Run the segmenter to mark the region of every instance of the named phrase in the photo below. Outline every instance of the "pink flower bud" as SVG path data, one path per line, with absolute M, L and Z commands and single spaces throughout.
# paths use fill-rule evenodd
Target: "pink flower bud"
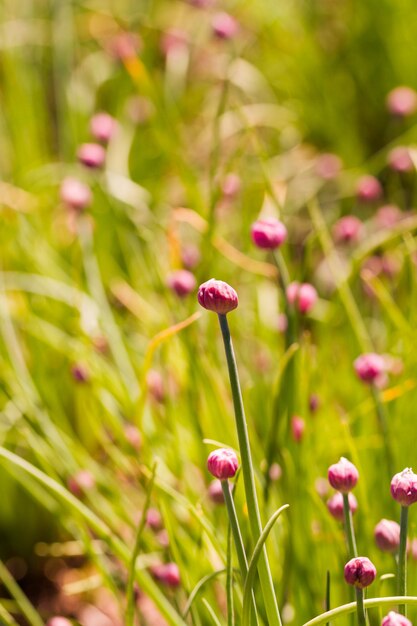
M 80 497 L 86 494 L 90 490 L 94 489 L 96 482 L 94 477 L 89 471 L 85 470 L 81 470 L 69 478 L 67 484 L 69 489 L 74 496 Z
M 117 123 L 115 119 L 109 114 L 104 112 L 96 113 L 91 119 L 90 124 L 90 131 L 92 135 L 97 141 L 107 144 L 113 136 L 117 127 Z
M 376 526 L 374 532 L 375 542 L 379 549 L 385 552 L 395 552 L 398 550 L 400 541 L 400 527 L 398 523 L 392 520 L 382 519 Z
M 281 466 L 277 463 L 275 462 L 274 464 L 273 462 L 269 469 L 269 476 L 270 480 L 274 482 L 280 479 L 282 475 L 282 470 Z
M 77 152 L 77 157 L 80 162 L 85 166 L 91 169 L 96 169 L 100 168 L 104 165 L 106 153 L 102 145 L 95 143 L 85 143 L 80 146 Z
M 359 356 L 354 362 L 354 366 L 357 376 L 363 381 L 367 383 L 375 383 L 385 370 L 385 363 L 383 357 L 375 353 L 366 353 Z
M 61 183 L 60 194 L 61 199 L 68 207 L 77 211 L 80 211 L 86 208 L 91 204 L 92 196 L 90 188 L 86 185 L 77 179 L 68 177 Z
M 291 428 L 292 434 L 294 441 L 298 443 L 302 440 L 304 434 L 305 428 L 305 424 L 304 419 L 298 416 L 293 416 L 291 422 Z
M 389 92 L 386 102 L 389 112 L 393 115 L 399 117 L 406 117 L 411 115 L 417 110 L 417 93 L 411 88 L 407 86 L 399 86 Z
M 195 289 L 196 285 L 196 280 L 194 276 L 190 271 L 186 270 L 178 270 L 173 272 L 168 276 L 167 283 L 169 288 L 176 293 L 179 297 L 183 298 L 190 294 Z
M 324 180 L 331 180 L 337 177 L 341 170 L 342 166 L 342 161 L 337 155 L 329 153 L 324 153 L 318 157 L 315 164 L 315 171 L 317 175 Z
M 357 217 L 352 215 L 341 217 L 335 225 L 333 231 L 335 240 L 338 242 L 349 243 L 356 242 L 360 239 L 363 232 L 363 224 Z
M 149 508 L 146 515 L 146 525 L 150 528 L 155 531 L 160 530 L 162 527 L 162 519 L 161 515 L 157 509 L 153 508 Z
M 172 563 L 154 565 L 151 569 L 152 574 L 156 580 L 169 587 L 173 587 L 174 588 L 180 586 L 180 575 L 178 567 L 176 564 L 171 562 Z
M 401 211 L 399 207 L 395 205 L 385 205 L 380 207 L 377 211 L 375 215 L 375 222 L 379 228 L 390 228 L 396 224 L 401 219 L 402 215 Z
M 331 486 L 342 493 L 348 493 L 356 486 L 359 476 L 358 471 L 354 465 L 342 456 L 339 462 L 330 466 L 328 470 L 328 479 Z
M 198 292 L 198 301 L 201 306 L 206 309 L 224 315 L 238 307 L 238 297 L 236 291 L 228 284 L 222 281 L 214 279 L 210 279 L 200 286 Z
M 223 448 L 212 451 L 210 454 L 207 461 L 207 466 L 210 473 L 216 478 L 220 480 L 226 480 L 235 476 L 239 465 L 237 456 L 234 451 L 230 449 Z
M 343 496 L 341 492 L 336 492 L 327 502 L 327 507 L 331 515 L 337 520 L 343 523 L 344 519 L 344 509 Z M 349 507 L 352 515 L 356 513 L 358 506 L 356 498 L 352 493 L 348 494 Z
M 303 283 L 293 282 L 288 285 L 286 292 L 287 299 L 289 303 L 297 307 L 301 314 L 307 314 L 315 305 L 318 298 L 316 289 L 310 283 Z
M 72 622 L 66 618 L 61 616 L 55 616 L 51 618 L 47 622 L 46 626 L 72 626 Z
M 392 611 L 388 613 L 388 615 L 384 617 L 382 621 L 381 626 L 412 626 L 412 622 L 403 615 Z
M 234 17 L 227 13 L 223 12 L 214 14 L 212 21 L 212 26 L 213 32 L 216 37 L 220 39 L 231 39 L 237 34 L 238 30 L 238 24 Z
M 369 202 L 373 202 L 381 198 L 382 194 L 382 188 L 380 183 L 377 178 L 371 175 L 365 175 L 358 180 L 356 191 L 357 197 L 359 201 L 367 203 Z
M 264 249 L 273 249 L 277 248 L 283 244 L 287 237 L 287 230 L 284 224 L 278 220 L 273 218 L 255 221 L 252 225 L 251 232 L 252 240 L 257 247 Z
M 148 390 L 152 398 L 157 402 L 162 403 L 165 398 L 165 392 L 163 379 L 161 374 L 156 370 L 149 370 L 146 379 Z
M 80 363 L 75 363 L 71 368 L 71 372 L 73 379 L 77 382 L 81 383 L 85 383 L 89 381 L 90 377 L 88 369 L 84 364 Z
M 241 188 L 241 179 L 236 173 L 230 172 L 226 176 L 222 184 L 222 190 L 223 196 L 229 199 L 232 199 L 237 196 Z
M 215 478 L 210 484 L 208 488 L 208 495 L 211 501 L 216 504 L 224 504 L 224 496 L 221 481 Z
M 198 264 L 200 260 L 201 256 L 200 251 L 198 247 L 193 245 L 188 245 L 183 248 L 181 255 L 181 259 L 184 266 L 189 270 L 194 269 Z
M 183 30 L 177 29 L 170 29 L 163 34 L 160 45 L 162 53 L 166 56 L 179 52 L 187 50 L 188 43 L 188 39 L 187 35 Z
M 387 161 L 389 167 L 393 170 L 400 173 L 411 172 L 414 168 L 414 164 L 409 151 L 407 147 L 398 146 L 390 151 L 388 154 Z
M 344 572 L 345 581 L 349 584 L 354 586 L 357 588 L 362 589 L 370 585 L 374 580 L 376 576 L 376 568 L 367 557 L 356 557 L 352 559 L 345 565 Z
M 127 441 L 135 450 L 139 450 L 142 445 L 142 438 L 141 434 L 139 430 L 135 425 L 131 424 L 126 424 L 124 428 L 124 433 Z
M 413 472 L 411 468 L 405 468 L 402 472 L 398 473 L 392 478 L 391 485 L 391 494 L 393 498 L 403 506 L 409 506 L 417 501 L 417 475 Z
M 320 399 L 318 395 L 314 393 L 312 393 L 309 398 L 309 409 L 311 413 L 314 413 L 319 409 L 320 405 Z
M 298 293 L 298 307 L 301 314 L 307 314 L 313 308 L 316 303 L 318 297 L 316 289 L 312 285 L 307 283 L 300 284 L 300 287 Z

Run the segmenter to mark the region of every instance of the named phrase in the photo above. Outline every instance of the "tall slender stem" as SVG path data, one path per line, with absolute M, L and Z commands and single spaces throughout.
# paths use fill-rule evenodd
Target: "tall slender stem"
M 366 617 L 364 605 L 363 590 L 358 588 L 356 588 L 356 596 L 357 612 L 357 616 L 358 626 L 366 626 L 367 620 L 366 622 Z
M 349 494 L 344 493 L 343 496 L 344 520 L 345 522 L 345 531 L 347 539 L 349 552 L 349 558 L 353 558 L 358 556 L 354 531 L 353 523 L 352 514 L 349 503 Z
M 234 351 L 226 315 L 219 314 L 219 320 L 223 338 L 233 399 L 235 418 L 240 451 L 245 492 L 252 535 L 254 542 L 258 540 L 262 531 L 262 525 L 256 491 L 253 467 L 247 426 Z M 259 562 L 258 570 L 269 626 L 283 626 L 281 621 L 266 550 L 264 546 Z
M 398 596 L 407 596 L 407 564 L 406 551 L 407 541 L 408 519 L 408 506 L 401 506 L 400 529 L 400 542 L 398 558 Z M 400 603 L 399 608 L 399 612 L 404 615 L 406 615 L 406 605 Z
M 222 480 L 221 483 L 224 497 L 228 513 L 231 529 L 233 536 L 238 559 L 242 577 L 245 582 L 248 570 L 248 565 L 240 528 L 232 495 L 230 491 L 230 487 L 227 480 Z M 256 607 L 254 595 L 252 593 L 252 599 L 251 620 L 252 626 L 256 626 L 258 623 L 256 611 Z

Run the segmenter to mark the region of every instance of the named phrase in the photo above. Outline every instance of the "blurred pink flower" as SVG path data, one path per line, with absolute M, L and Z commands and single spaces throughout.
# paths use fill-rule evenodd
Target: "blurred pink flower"
M 417 109 L 417 94 L 415 90 L 407 86 L 399 86 L 389 92 L 386 102 L 389 112 L 393 115 L 399 117 L 406 117 L 412 115 Z
M 101 144 L 95 143 L 83 143 L 79 148 L 77 152 L 77 157 L 80 162 L 86 167 L 93 169 L 98 169 L 103 167 L 105 160 L 106 154 L 105 150 Z
M 354 362 L 354 368 L 358 377 L 363 381 L 371 384 L 376 383 L 378 379 L 385 371 L 385 364 L 384 359 L 381 355 L 374 353 L 364 353 L 357 358 Z
M 63 180 L 60 190 L 60 195 L 61 199 L 68 207 L 77 211 L 80 211 L 86 208 L 91 204 L 92 196 L 90 188 L 79 180 L 74 178 L 68 177 Z
M 339 219 L 334 226 L 333 231 L 334 237 L 337 243 L 350 243 L 357 242 L 361 237 L 363 233 L 363 224 L 356 216 L 352 215 L 348 215 Z
M 409 149 L 407 147 L 399 146 L 394 148 L 388 153 L 387 162 L 389 167 L 393 170 L 399 173 L 404 173 L 409 172 L 415 169 L 413 161 L 411 157 Z
M 183 269 L 181 270 L 177 270 L 173 272 L 168 276 L 167 281 L 168 286 L 175 294 L 181 298 L 185 297 L 195 290 L 196 284 L 196 279 L 194 275 L 188 270 Z
M 356 188 L 356 194 L 359 201 L 366 203 L 374 202 L 381 198 L 383 190 L 381 185 L 378 179 L 371 175 L 365 175 L 358 180 Z
M 97 141 L 107 144 L 113 136 L 117 127 L 117 123 L 115 119 L 109 114 L 105 112 L 99 112 L 94 115 L 91 119 L 90 124 L 90 131 L 92 135 Z
M 238 24 L 235 18 L 229 14 L 224 12 L 220 12 L 215 14 L 212 19 L 212 27 L 214 35 L 220 39 L 231 39 L 237 34 L 238 30 Z
M 336 178 L 339 174 L 342 168 L 342 162 L 340 158 L 336 155 L 331 153 L 324 153 L 319 155 L 316 161 L 315 166 L 315 172 L 318 176 L 324 180 L 331 180 Z
M 344 520 L 344 509 L 343 496 L 341 492 L 336 492 L 327 502 L 327 507 L 331 515 L 338 521 L 343 522 Z M 349 493 L 348 496 L 349 507 L 352 515 L 356 513 L 358 506 L 357 500 L 353 493 Z
M 305 423 L 304 419 L 298 416 L 293 416 L 291 420 L 291 430 L 294 441 L 299 442 L 302 440 L 305 430 Z

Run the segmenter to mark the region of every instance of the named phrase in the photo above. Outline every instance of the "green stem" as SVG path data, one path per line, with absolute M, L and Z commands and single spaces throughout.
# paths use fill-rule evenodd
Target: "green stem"
M 250 448 L 248 432 L 234 351 L 226 315 L 219 314 L 219 319 L 225 350 L 233 399 L 237 432 L 239 443 L 246 499 L 252 535 L 254 542 L 258 541 L 262 531 L 262 527 L 256 491 L 253 467 Z M 269 626 L 282 626 L 266 550 L 264 546 L 259 562 L 258 570 Z
M 327 611 L 303 624 L 303 626 L 321 626 L 330 620 L 336 619 L 342 616 L 352 613 L 356 610 L 357 605 L 356 601 L 340 606 L 328 611 Z M 377 608 L 382 607 L 389 608 L 403 599 L 397 596 L 392 597 L 374 598 L 364 600 L 364 607 L 369 608 Z M 404 602 L 408 605 L 417 606 L 417 596 L 411 596 L 409 597 L 404 597 Z
M 349 551 L 349 558 L 353 558 L 358 556 L 355 537 L 353 524 L 352 513 L 349 504 L 349 494 L 343 493 L 343 502 L 344 516 L 346 537 L 347 539 Z
M 232 565 L 231 542 L 231 535 L 232 535 L 230 522 L 229 521 L 227 536 L 227 575 L 226 584 L 227 606 L 227 622 L 228 626 L 234 626 L 234 615 L 233 592 L 233 569 Z
M 400 529 L 400 542 L 398 558 L 398 596 L 407 596 L 407 559 L 406 554 L 408 522 L 408 506 L 401 506 Z M 400 613 L 406 616 L 406 608 L 405 604 L 399 604 L 399 613 Z
M 372 385 L 372 393 L 376 408 L 378 424 L 383 440 L 385 449 L 385 453 L 387 461 L 387 469 L 390 477 L 394 476 L 394 465 L 391 444 L 391 440 L 389 436 L 387 415 L 385 407 L 381 399 L 381 394 L 378 388 Z
M 358 626 L 366 626 L 366 616 L 365 612 L 364 603 L 363 590 L 358 588 L 356 588 L 356 596 L 357 614 Z
M 241 570 L 242 580 L 245 581 L 248 573 L 248 565 L 240 528 L 232 495 L 230 491 L 229 481 L 223 479 L 221 483 L 224 497 L 228 513 L 231 529 L 233 536 L 240 569 Z M 251 611 L 252 623 L 254 626 L 258 623 L 256 615 L 256 607 L 253 592 L 252 595 L 252 607 Z

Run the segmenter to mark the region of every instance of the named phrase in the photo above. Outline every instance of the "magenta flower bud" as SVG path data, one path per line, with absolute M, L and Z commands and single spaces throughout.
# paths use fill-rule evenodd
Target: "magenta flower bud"
M 389 92 L 386 102 L 389 112 L 396 117 L 406 117 L 412 115 L 417 109 L 417 94 L 414 89 L 407 86 L 399 86 Z
M 380 207 L 377 211 L 375 215 L 375 222 L 379 228 L 390 228 L 399 222 L 402 216 L 401 210 L 398 206 L 394 205 L 385 205 Z
M 182 262 L 186 269 L 191 270 L 195 268 L 198 264 L 200 260 L 201 256 L 200 251 L 198 247 L 193 245 L 188 245 L 183 248 L 181 254 L 181 258 Z
M 277 248 L 283 244 L 287 237 L 287 230 L 284 224 L 278 220 L 273 218 L 264 219 L 254 222 L 251 227 L 251 234 L 254 244 L 258 247 L 264 249 L 273 249 Z
M 383 357 L 375 353 L 366 353 L 359 356 L 354 362 L 354 368 L 358 377 L 363 381 L 367 383 L 375 383 L 383 374 L 385 370 L 385 363 Z
M 320 399 L 318 395 L 314 393 L 312 393 L 309 397 L 309 409 L 311 413 L 314 413 L 319 409 L 320 405 Z
M 314 306 L 318 298 L 316 289 L 310 283 L 303 283 L 301 284 L 295 281 L 289 284 L 286 290 L 286 295 L 288 302 L 292 305 L 296 306 L 301 314 L 307 314 Z
M 156 565 L 151 568 L 151 572 L 155 579 L 167 586 L 174 588 L 179 586 L 181 581 L 178 567 L 175 563 L 160 564 Z
M 207 466 L 210 473 L 216 478 L 220 480 L 226 480 L 235 476 L 239 465 L 236 453 L 232 449 L 223 448 L 212 451 L 210 454 L 207 461 Z
M 140 450 L 142 443 L 142 438 L 141 434 L 139 430 L 135 425 L 131 424 L 127 424 L 124 428 L 124 432 L 127 442 L 136 450 Z
M 90 123 L 90 131 L 92 135 L 97 141 L 107 144 L 113 136 L 115 132 L 117 127 L 117 122 L 109 113 L 101 112 L 96 114 L 91 118 Z
M 315 172 L 318 176 L 324 180 L 332 180 L 336 178 L 340 172 L 342 168 L 342 162 L 340 158 L 336 155 L 331 153 L 324 153 L 318 157 L 315 164 Z
M 228 173 L 223 181 L 221 189 L 222 189 L 223 196 L 229 199 L 232 199 L 237 196 L 241 188 L 241 178 L 235 173 L 231 172 Z
M 301 314 L 306 314 L 311 311 L 315 304 L 318 298 L 316 289 L 312 285 L 307 283 L 304 283 L 300 285 L 298 293 L 298 308 Z
M 102 145 L 95 143 L 85 143 L 80 146 L 77 152 L 77 157 L 80 162 L 85 166 L 91 169 L 96 169 L 100 168 L 104 165 L 106 153 Z
M 238 307 L 238 296 L 235 290 L 225 282 L 215 279 L 211 279 L 200 285 L 198 292 L 198 303 L 204 308 L 215 312 L 215 313 L 224 315 Z
M 328 479 L 331 486 L 342 493 L 348 493 L 356 486 L 359 476 L 358 471 L 354 465 L 342 456 L 339 462 L 330 466 L 328 470 Z
M 357 185 L 356 192 L 358 200 L 362 202 L 367 203 L 373 202 L 381 198 L 382 194 L 382 187 L 380 183 L 377 178 L 371 175 L 365 175 L 359 179 Z
M 383 519 L 375 526 L 374 535 L 376 544 L 381 551 L 394 553 L 398 550 L 400 542 L 400 525 L 396 522 L 391 520 Z
M 291 430 L 294 441 L 298 443 L 302 440 L 305 430 L 305 422 L 302 417 L 297 416 L 293 416 L 291 422 Z
M 356 557 L 352 559 L 345 565 L 344 572 L 345 581 L 349 584 L 354 586 L 357 588 L 362 589 L 372 584 L 376 576 L 376 569 L 372 562 L 366 557 Z
M 237 34 L 238 30 L 238 24 L 234 17 L 227 13 L 223 12 L 214 14 L 212 21 L 212 27 L 214 35 L 218 38 L 224 40 L 231 39 Z
M 271 481 L 275 482 L 281 478 L 282 474 L 282 469 L 280 465 L 278 463 L 274 462 L 270 467 L 269 472 L 269 477 Z
M 414 164 L 412 159 L 408 147 L 398 146 L 390 151 L 388 154 L 387 161 L 389 167 L 394 171 L 401 173 L 411 172 L 414 168 Z
M 148 390 L 151 396 L 156 402 L 161 403 L 165 400 L 165 391 L 164 382 L 161 374 L 156 370 L 149 370 L 146 377 L 146 381 Z
M 208 495 L 211 501 L 216 504 L 224 504 L 224 496 L 221 481 L 215 478 L 210 484 L 208 488 Z
M 403 615 L 392 611 L 388 613 L 388 615 L 384 617 L 382 621 L 381 626 L 412 626 L 412 622 L 407 618 Z
M 146 525 L 153 530 L 156 531 L 160 530 L 162 527 L 162 519 L 161 515 L 157 509 L 153 508 L 149 508 L 146 515 Z
M 84 383 L 89 381 L 90 377 L 88 369 L 84 364 L 80 363 L 75 363 L 71 368 L 71 372 L 73 379 L 77 382 Z
M 68 488 L 74 496 L 80 497 L 84 495 L 95 487 L 96 483 L 94 476 L 90 472 L 86 470 L 81 470 L 69 478 L 67 482 Z
M 55 616 L 51 618 L 47 622 L 46 626 L 72 626 L 72 622 L 66 618 L 62 616 Z
M 343 496 L 341 492 L 336 492 L 327 502 L 327 507 L 331 515 L 338 521 L 343 522 L 344 520 L 344 507 Z M 349 493 L 348 496 L 349 507 L 352 515 L 356 513 L 358 506 L 356 498 L 352 493 Z
M 80 181 L 74 178 L 68 177 L 61 183 L 60 194 L 61 199 L 68 207 L 77 211 L 82 211 L 90 205 L 92 200 L 92 196 L 90 188 Z
M 352 215 L 341 217 L 335 225 L 333 231 L 335 240 L 338 242 L 347 243 L 357 242 L 360 238 L 362 234 L 363 230 L 363 224 L 357 217 Z
M 391 485 L 391 494 L 393 498 L 403 506 L 409 506 L 417 501 L 417 475 L 413 472 L 411 468 L 405 468 L 402 472 L 398 473 L 392 478 Z
M 167 283 L 168 287 L 180 297 L 183 298 L 190 294 L 195 289 L 196 285 L 196 280 L 194 276 L 190 271 L 186 270 L 178 270 L 173 272 L 168 276 Z

